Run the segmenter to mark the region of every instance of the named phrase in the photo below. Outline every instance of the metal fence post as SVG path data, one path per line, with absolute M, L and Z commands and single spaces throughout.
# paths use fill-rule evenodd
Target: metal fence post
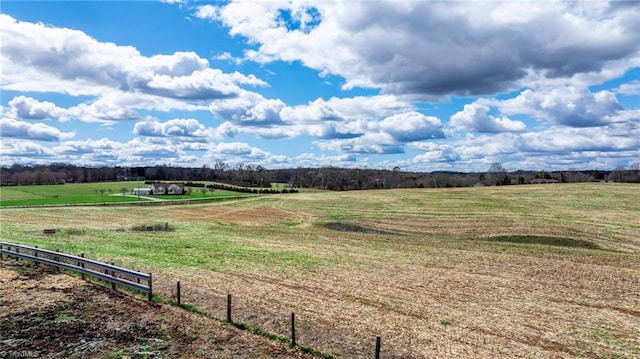
M 231 294 L 228 294 L 227 297 L 227 322 L 232 323 L 231 309 L 232 299 Z

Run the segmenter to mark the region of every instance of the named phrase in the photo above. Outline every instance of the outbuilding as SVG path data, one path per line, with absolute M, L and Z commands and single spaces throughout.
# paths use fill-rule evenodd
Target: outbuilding
M 149 187 L 145 188 L 133 188 L 132 190 L 132 194 L 135 195 L 150 195 L 151 193 L 151 188 L 147 188 Z

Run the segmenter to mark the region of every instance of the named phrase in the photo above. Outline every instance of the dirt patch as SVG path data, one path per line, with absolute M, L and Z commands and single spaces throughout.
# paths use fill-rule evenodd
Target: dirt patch
M 590 249 L 601 249 L 601 247 L 595 243 L 590 241 L 584 240 L 561 237 L 540 236 L 528 235 L 510 235 L 506 236 L 500 236 L 480 238 L 485 241 L 506 242 L 528 244 L 536 244 L 565 247 L 574 247 Z
M 401 235 L 401 233 L 397 232 L 383 230 L 352 223 L 338 222 L 330 222 L 323 224 L 323 227 L 337 231 L 345 232 L 362 233 L 371 234 L 394 235 Z
M 0 303 L 0 357 L 8 356 L 62 358 L 176 358 L 180 357 L 201 358 L 309 358 L 309 355 L 291 349 L 262 337 L 245 332 L 225 323 L 166 305 L 151 304 L 128 294 L 85 282 L 78 278 L 49 269 L 45 266 L 4 260 L 0 269 L 0 292 L 2 296 Z
M 2 289 L 3 299 L 0 303 L 0 308 L 4 314 L 11 314 L 21 310 L 30 310 L 50 306 L 69 299 L 66 289 L 78 285 L 83 285 L 84 283 L 76 283 L 75 278 L 58 272 L 51 267 L 39 267 L 25 264 L 23 265 L 10 265 L 11 270 L 4 268 L 0 268 L 0 289 Z M 44 277 L 50 277 L 46 282 L 40 282 Z

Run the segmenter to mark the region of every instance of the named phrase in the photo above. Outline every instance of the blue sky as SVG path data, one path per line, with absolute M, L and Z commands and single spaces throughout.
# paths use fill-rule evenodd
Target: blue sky
M 147 166 L 160 164 L 195 167 L 219 163 L 260 165 L 268 169 L 300 167 L 400 168 L 407 171 L 484 171 L 497 161 L 509 170 L 611 169 L 640 163 L 640 2 L 574 1 L 499 2 L 493 1 L 200 1 L 1 1 L 0 107 L 1 165 L 56 163 L 96 166 Z

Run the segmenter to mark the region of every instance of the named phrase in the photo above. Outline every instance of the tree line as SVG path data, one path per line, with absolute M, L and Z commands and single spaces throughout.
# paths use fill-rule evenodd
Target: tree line
M 258 165 L 239 163 L 231 165 L 221 161 L 211 165 L 194 168 L 163 165 L 140 167 L 90 167 L 67 164 L 56 164 L 27 166 L 16 164 L 0 168 L 1 185 L 36 185 L 95 182 L 130 181 L 213 181 L 246 188 L 270 188 L 272 183 L 284 184 L 290 188 L 313 188 L 339 191 L 344 190 L 355 190 L 401 188 L 426 188 L 510 185 L 537 183 L 534 179 L 546 179 L 542 182 L 560 182 L 564 183 L 596 181 L 640 182 L 640 163 L 634 163 L 628 168 L 619 167 L 613 170 L 579 170 L 571 169 L 563 171 L 509 171 L 498 163 L 492 164 L 487 171 L 470 173 L 437 171 L 428 173 L 403 171 L 397 166 L 391 170 L 379 169 L 340 168 L 336 167 L 274 169 L 270 170 Z

